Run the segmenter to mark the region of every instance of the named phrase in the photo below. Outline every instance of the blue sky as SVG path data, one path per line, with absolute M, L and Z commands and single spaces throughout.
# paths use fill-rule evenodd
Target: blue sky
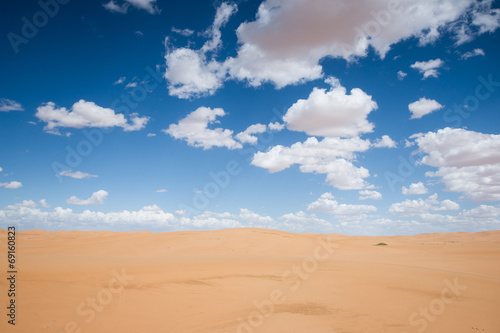
M 359 235 L 412 234 L 425 232 L 478 231 L 500 229 L 500 132 L 499 2 L 466 0 L 386 1 L 239 1 L 235 2 L 128 0 L 93 2 L 43 0 L 7 3 L 1 12 L 0 83 L 0 221 L 3 227 L 14 224 L 20 229 L 69 230 L 144 230 L 159 231 L 256 227 L 301 232 L 334 232 Z

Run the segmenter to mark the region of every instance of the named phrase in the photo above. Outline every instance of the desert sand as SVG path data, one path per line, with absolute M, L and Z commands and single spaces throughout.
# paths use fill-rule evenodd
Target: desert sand
M 16 325 L 8 324 L 8 306 L 7 230 L 0 230 L 0 247 L 2 276 L 0 287 L 2 315 L 0 332 L 151 332 L 202 333 L 385 332 L 500 332 L 500 231 L 475 233 L 424 234 L 412 236 L 377 237 L 287 233 L 273 230 L 251 229 L 228 229 L 230 230 L 157 233 L 144 232 L 70 231 L 54 232 L 35 230 L 17 232 Z

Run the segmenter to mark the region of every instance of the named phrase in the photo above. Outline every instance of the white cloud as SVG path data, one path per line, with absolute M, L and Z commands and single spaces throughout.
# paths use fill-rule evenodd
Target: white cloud
M 314 214 L 308 214 L 302 211 L 299 211 L 295 213 L 288 213 L 281 216 L 278 219 L 281 223 L 276 227 L 281 230 L 284 229 L 290 230 L 296 232 L 303 232 L 312 228 L 316 228 L 322 230 L 332 232 L 333 230 L 333 225 L 327 221 L 323 219 L 319 218 Z
M 280 131 L 284 129 L 285 127 L 285 125 L 278 122 L 273 122 L 275 123 L 270 123 L 268 124 L 268 128 L 273 131 Z
M 462 129 L 444 128 L 436 132 L 414 135 L 415 141 L 419 147 L 419 151 L 426 154 L 420 162 L 439 169 L 435 172 L 429 172 L 425 175 L 432 177 L 441 177 L 447 191 L 462 192 L 472 201 L 493 201 L 500 200 L 500 135 L 488 134 Z
M 377 211 L 377 208 L 375 206 L 367 205 L 362 205 L 340 204 L 336 201 L 331 193 L 323 193 L 318 200 L 308 205 L 307 208 L 310 211 L 327 213 L 338 216 L 356 216 Z
M 99 176 L 95 175 L 79 171 L 72 172 L 74 171 L 70 170 L 65 170 L 60 173 L 61 176 L 71 177 L 72 178 L 78 179 L 91 178 L 95 178 Z
M 328 81 L 332 85 L 330 90 L 314 88 L 307 99 L 300 99 L 289 108 L 283 118 L 289 130 L 302 131 L 310 135 L 326 136 L 353 137 L 373 131 L 374 125 L 367 120 L 369 113 L 377 108 L 377 103 L 368 95 L 359 88 L 352 89 L 350 95 L 346 94 L 346 90 L 335 78 Z
M 127 12 L 129 5 L 128 3 L 123 3 L 122 5 L 118 5 L 114 0 L 111 0 L 107 3 L 103 4 L 103 7 L 109 11 L 114 13 L 118 13 L 123 14 L 127 13 Z
M 127 77 L 120 77 L 120 78 L 116 80 L 113 84 L 114 85 L 123 84 L 125 82 L 126 78 Z
M 402 194 L 405 195 L 418 195 L 427 194 L 428 192 L 428 190 L 422 182 L 417 182 L 419 183 L 413 183 L 407 188 L 403 186 L 402 189 Z
M 396 148 L 398 144 L 387 135 L 383 135 L 382 138 L 377 139 L 372 145 L 377 148 Z
M 17 189 L 22 187 L 22 183 L 17 181 L 10 181 L 12 182 L 4 183 L 0 183 L 0 187 L 3 187 L 7 189 Z
M 138 83 L 133 81 L 134 82 L 130 82 L 124 87 L 127 89 L 133 88 L 137 87 Z
M 138 9 L 141 9 L 146 11 L 151 14 L 155 14 L 160 12 L 156 4 L 156 0 L 125 0 L 124 4 L 119 5 L 113 0 L 112 0 L 102 6 L 110 12 L 126 14 L 130 4 Z
M 477 48 L 472 51 L 464 53 L 461 57 L 462 60 L 464 60 L 468 59 L 472 57 L 479 56 L 484 56 L 485 54 L 485 53 L 482 49 L 478 48 Z
M 473 16 L 473 24 L 479 27 L 479 33 L 492 33 L 500 27 L 500 9 L 497 8 L 492 10 L 487 10 L 480 12 L 475 12 Z M 485 6 L 491 6 L 493 1 L 483 1 Z
M 69 204 L 80 205 L 102 205 L 107 197 L 108 196 L 108 192 L 103 190 L 99 190 L 99 191 L 93 193 L 90 198 L 86 199 L 81 199 L 75 196 L 70 197 L 66 202 Z
M 20 111 L 24 111 L 24 109 L 21 104 L 15 101 L 8 99 L 4 98 L 0 98 L 0 112 Z
M 409 119 L 418 119 L 423 117 L 423 116 L 435 111 L 443 108 L 444 106 L 437 102 L 437 101 L 423 97 L 419 99 L 419 100 L 409 104 L 408 108 L 411 112 L 411 118 Z
M 477 220 L 480 220 L 496 218 L 500 217 L 500 207 L 496 206 L 498 207 L 487 205 L 481 205 L 477 207 L 470 210 L 465 210 L 460 213 L 460 217 L 469 218 Z
M 124 115 L 115 113 L 113 109 L 100 107 L 94 103 L 83 100 L 78 100 L 69 111 L 65 107 L 59 108 L 53 102 L 49 102 L 38 107 L 35 116 L 48 124 L 43 128 L 48 133 L 60 135 L 58 127 L 78 128 L 91 127 L 105 128 L 114 127 L 121 127 L 126 131 L 141 130 L 147 123 L 150 117 L 140 117 L 135 113 L 130 115 L 130 120 L 133 124 L 129 124 Z
M 440 59 L 433 59 L 435 60 L 423 61 L 422 62 L 418 61 L 416 62 L 410 66 L 411 68 L 416 69 L 423 75 L 423 79 L 425 79 L 429 77 L 433 77 L 437 78 L 439 74 L 438 70 L 437 69 L 443 66 L 444 62 Z
M 396 203 L 391 205 L 388 211 L 393 214 L 405 216 L 409 216 L 425 214 L 429 211 L 442 211 L 457 210 L 461 207 L 458 204 L 450 200 L 438 201 L 438 194 L 434 194 L 425 199 L 426 200 L 420 198 L 416 200 L 410 200 L 408 199 L 400 203 Z
M 175 213 L 175 215 L 180 216 L 182 216 L 186 214 L 187 212 L 187 210 L 177 210 L 173 213 Z
M 237 11 L 236 5 L 232 4 L 222 3 L 218 9 L 212 26 L 204 33 L 209 36 L 209 40 L 204 44 L 200 50 L 194 50 L 187 48 L 173 48 L 168 45 L 168 39 L 166 44 L 167 50 L 165 57 L 166 65 L 166 70 L 164 76 L 168 82 L 169 95 L 185 98 L 197 97 L 214 94 L 217 89 L 221 87 L 226 74 L 227 70 L 224 66 L 211 57 L 207 57 L 207 53 L 213 53 L 221 46 L 221 33 L 220 29 L 227 23 L 231 15 Z
M 41 199 L 39 202 L 40 207 L 44 208 L 48 208 L 51 206 L 47 203 L 46 199 Z
M 371 186 L 363 179 L 369 177 L 369 173 L 367 169 L 354 166 L 351 161 L 355 159 L 355 152 L 360 152 L 368 150 L 371 145 L 369 140 L 363 140 L 358 137 L 354 138 L 346 139 L 331 137 L 318 141 L 314 136 L 307 139 L 304 143 L 298 142 L 289 147 L 285 147 L 280 145 L 273 147 L 266 152 L 259 152 L 254 155 L 251 164 L 268 170 L 272 173 L 284 170 L 290 167 L 294 164 L 300 164 L 300 172 L 327 174 L 327 182 L 331 185 L 340 189 L 363 189 Z
M 154 137 L 158 135 L 154 133 L 153 133 L 149 133 L 148 132 L 147 137 Z
M 177 139 L 185 140 L 190 146 L 201 147 L 204 149 L 209 149 L 213 147 L 226 147 L 229 149 L 235 149 L 242 148 L 242 145 L 234 140 L 232 136 L 233 131 L 221 128 L 209 129 L 207 125 L 219 122 L 215 119 L 219 116 L 223 116 L 226 114 L 223 109 L 219 108 L 212 109 L 205 107 L 199 107 L 198 109 L 189 114 L 184 118 L 180 120 L 178 124 L 171 124 L 168 129 L 164 129 L 161 131 Z
M 222 86 L 222 81 L 226 74 L 224 68 L 214 60 L 208 60 L 204 54 L 200 52 L 186 48 L 179 48 L 167 52 L 165 56 L 166 64 L 166 71 L 164 76 L 168 81 L 168 88 L 170 96 L 175 96 L 186 99 L 188 98 L 214 94 L 216 90 Z
M 2 166 L 1 168 L 0 166 L 0 172 L 4 171 L 3 170 Z
M 226 25 L 229 19 L 237 10 L 237 6 L 234 4 L 230 4 L 223 2 L 217 10 L 214 21 L 211 27 L 207 30 L 206 34 L 211 38 L 203 45 L 200 52 L 204 53 L 216 50 L 220 47 L 221 43 L 221 33 L 220 29 Z
M 136 32 L 135 30 L 135 34 L 139 36 L 144 36 L 144 33 L 141 31 L 137 30 Z
M 183 29 L 178 29 L 174 27 L 172 27 L 171 31 L 175 33 L 179 34 L 185 37 L 188 37 L 194 34 L 194 30 L 188 29 L 187 28 Z
M 358 192 L 360 195 L 359 200 L 369 200 L 367 199 L 374 200 L 381 200 L 382 198 L 382 194 L 379 192 L 371 190 L 363 190 Z
M 246 130 L 235 135 L 235 138 L 242 143 L 246 143 L 255 144 L 258 142 L 258 137 L 252 134 L 260 134 L 266 132 L 267 128 L 267 126 L 262 124 L 255 124 L 250 126 L 246 129 Z
M 168 191 L 165 189 L 160 189 L 155 191 L 158 193 L 164 193 Z
M 398 80 L 403 80 L 407 75 L 408 74 L 402 71 L 400 69 L 397 73 Z
M 20 203 L 17 203 L 13 205 L 9 205 L 4 208 L 8 209 L 27 208 L 33 208 L 37 207 L 37 204 L 32 200 L 24 200 Z

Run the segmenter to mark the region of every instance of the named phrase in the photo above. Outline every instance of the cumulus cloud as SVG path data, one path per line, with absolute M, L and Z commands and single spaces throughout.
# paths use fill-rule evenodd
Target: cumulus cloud
M 179 48 L 170 51 L 165 55 L 166 65 L 167 68 L 164 76 L 168 83 L 168 89 L 170 95 L 185 99 L 193 97 L 197 97 L 214 94 L 216 90 L 222 86 L 223 79 L 226 75 L 222 66 L 214 60 L 208 60 L 204 54 L 187 48 Z
M 224 65 L 216 61 L 213 53 L 218 49 L 221 44 L 221 29 L 228 21 L 231 15 L 236 12 L 236 5 L 232 4 L 223 3 L 218 9 L 212 26 L 206 31 L 205 35 L 209 36 L 209 40 L 198 50 L 193 50 L 189 48 L 175 48 L 168 44 L 168 39 L 166 44 L 167 50 L 165 57 L 166 65 L 166 70 L 164 76 L 168 83 L 168 89 L 170 95 L 185 99 L 207 95 L 211 95 L 222 86 L 227 70 Z M 212 53 L 211 57 L 206 54 Z
M 255 144 L 258 142 L 258 138 L 253 134 L 260 134 L 266 132 L 267 128 L 267 126 L 262 124 L 256 124 L 249 126 L 245 131 L 238 133 L 235 137 L 236 139 L 242 143 L 246 143 Z
M 382 195 L 380 192 L 371 190 L 363 190 L 358 192 L 360 195 L 359 200 L 369 200 L 367 199 L 374 200 L 380 200 L 382 199 Z
M 121 5 L 117 4 L 114 0 L 109 1 L 102 6 L 110 12 L 123 14 L 127 13 L 129 6 L 131 5 L 136 8 L 144 10 L 151 14 L 155 14 L 161 12 L 156 5 L 156 0 L 125 0 Z
M 104 204 L 104 202 L 108 195 L 108 192 L 103 190 L 99 190 L 99 191 L 93 193 L 90 198 L 86 199 L 81 199 L 75 196 L 70 197 L 66 202 L 69 204 L 80 205 L 100 205 Z
M 393 214 L 407 216 L 419 215 L 424 214 L 430 211 L 444 211 L 457 210 L 460 208 L 459 204 L 447 199 L 442 201 L 438 200 L 438 194 L 434 194 L 425 199 L 420 198 L 416 200 L 410 200 L 408 199 L 400 203 L 396 203 L 391 205 L 388 211 Z
M 314 202 L 308 205 L 307 208 L 309 211 L 326 213 L 338 216 L 356 216 L 377 211 L 376 206 L 365 205 L 339 204 L 331 193 L 328 192 L 323 194 Z
M 233 130 L 219 128 L 209 129 L 207 125 L 219 122 L 215 119 L 219 116 L 223 116 L 226 114 L 223 109 L 219 108 L 212 109 L 205 107 L 200 107 L 179 121 L 178 124 L 171 124 L 168 128 L 161 131 L 177 139 L 185 140 L 190 146 L 197 147 L 201 147 L 204 149 L 209 149 L 213 147 L 225 147 L 229 149 L 235 149 L 242 148 L 242 145 L 234 140 L 232 136 L 233 134 Z
M 435 111 L 443 108 L 444 106 L 437 102 L 437 101 L 423 97 L 419 99 L 419 100 L 409 104 L 408 108 L 411 112 L 411 118 L 409 119 L 418 119 L 423 117 L 423 116 Z
M 482 49 L 478 48 L 477 48 L 472 51 L 464 53 L 461 57 L 462 60 L 466 60 L 472 57 L 479 56 L 484 56 L 485 54 L 485 53 Z
M 380 138 L 375 140 L 375 141 L 372 145 L 377 148 L 396 148 L 398 144 L 387 135 L 384 135 Z
M 150 117 L 139 117 L 137 113 L 131 114 L 130 119 L 131 123 L 129 123 L 123 114 L 115 113 L 115 111 L 109 108 L 104 108 L 99 106 L 94 103 L 83 100 L 80 100 L 74 104 L 70 110 L 63 107 L 59 108 L 53 102 L 49 102 L 38 107 L 35 116 L 42 121 L 48 123 L 43 129 L 48 133 L 60 135 L 59 127 L 75 128 L 94 127 L 102 128 L 117 127 L 121 127 L 126 131 L 134 131 L 144 128 Z
M 441 177 L 447 191 L 462 192 L 472 201 L 493 201 L 500 200 L 500 135 L 488 134 L 462 129 L 446 128 L 431 133 L 412 135 L 421 153 L 427 154 L 421 159 L 421 163 L 438 168 L 437 172 L 429 172 L 425 175 L 432 177 Z
M 285 127 L 285 125 L 278 122 L 273 122 L 275 123 L 270 123 L 268 124 L 268 128 L 272 131 L 280 131 L 284 129 Z
M 0 187 L 3 187 L 7 189 L 17 189 L 22 187 L 22 183 L 17 181 L 10 181 L 12 182 L 0 183 Z
M 444 62 L 440 59 L 433 59 L 435 60 L 423 61 L 418 61 L 411 65 L 410 67 L 414 69 L 416 69 L 423 75 L 423 79 L 425 79 L 431 77 L 437 78 L 439 74 L 438 70 L 437 69 L 443 66 Z
M 374 125 L 367 120 L 369 113 L 378 108 L 377 104 L 372 98 L 359 88 L 355 88 L 351 90 L 350 94 L 346 94 L 346 88 L 340 85 L 339 81 L 335 79 L 331 79 L 327 81 L 331 84 L 330 90 L 314 88 L 307 99 L 300 99 L 289 108 L 283 117 L 288 129 L 295 131 L 303 131 L 310 135 L 325 136 L 352 137 L 373 131 Z
M 0 112 L 20 111 L 24 111 L 24 109 L 20 103 L 9 99 L 4 98 L 0 98 Z
M 422 182 L 417 182 L 419 183 L 412 183 L 408 188 L 403 186 L 402 189 L 402 194 L 405 195 L 418 195 L 427 194 L 428 192 L 428 190 Z
M 96 178 L 99 176 L 79 171 L 72 172 L 74 171 L 70 170 L 66 170 L 61 172 L 60 171 L 60 175 L 77 179 L 92 178 Z
M 47 203 L 46 199 L 41 199 L 39 202 L 40 207 L 44 208 L 48 208 L 51 206 Z
M 360 152 L 364 152 L 372 148 L 392 148 L 397 145 L 389 136 L 384 136 L 373 143 L 358 137 L 345 139 L 338 137 L 326 137 L 320 141 L 315 137 L 310 137 L 304 142 L 298 142 L 288 147 L 280 145 L 274 146 L 264 152 L 259 152 L 254 155 L 251 162 L 252 165 L 266 169 L 272 173 L 284 170 L 295 164 L 299 164 L 299 170 L 304 173 L 311 173 L 326 174 L 326 182 L 331 185 L 341 190 L 358 189 L 368 189 L 374 187 L 364 179 L 370 176 L 369 172 L 366 168 L 355 166 L 353 162 L 356 160 L 356 154 Z
M 254 154 L 251 164 L 258 167 L 264 168 L 272 173 L 284 170 L 290 167 L 294 164 L 299 164 L 300 171 L 306 173 L 318 173 L 327 175 L 326 181 L 331 185 L 337 188 L 345 190 L 350 189 L 364 189 L 371 186 L 364 179 L 369 177 L 369 171 L 362 167 L 356 167 L 352 162 L 355 158 L 357 152 L 362 152 L 368 150 L 371 145 L 370 140 L 363 140 L 358 137 L 346 139 L 335 137 L 325 138 L 321 141 L 313 137 L 307 139 L 304 143 L 298 142 L 289 147 L 285 147 L 280 145 L 273 147 L 266 152 L 259 152 Z

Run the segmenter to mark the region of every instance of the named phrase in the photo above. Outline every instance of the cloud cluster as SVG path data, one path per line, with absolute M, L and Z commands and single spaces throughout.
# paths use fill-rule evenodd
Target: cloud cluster
M 500 25 L 499 10 L 492 8 L 492 1 L 458 0 L 425 0 L 416 2 L 412 0 L 389 1 L 379 0 L 344 1 L 340 4 L 329 0 L 317 0 L 313 2 L 298 0 L 264 0 L 259 7 L 255 20 L 242 23 L 236 31 L 239 47 L 237 54 L 222 61 L 206 57 L 205 50 L 220 43 L 220 29 L 209 29 L 209 40 L 200 50 L 167 48 L 165 77 L 169 82 L 168 88 L 171 95 L 187 98 L 214 93 L 228 78 L 247 82 L 252 86 L 259 86 L 268 81 L 279 88 L 321 78 L 324 70 L 319 62 L 326 57 L 341 58 L 351 61 L 366 55 L 370 46 L 383 58 L 394 44 L 412 37 L 418 38 L 420 46 L 436 41 L 444 33 L 451 33 L 460 45 L 483 33 L 495 31 Z M 420 70 L 425 77 L 437 77 L 437 70 L 443 63 L 439 58 L 428 62 L 417 62 L 412 67 Z M 219 13 L 234 13 L 235 9 L 229 10 L 230 5 L 223 3 L 217 12 L 213 27 L 222 27 L 226 21 L 217 18 L 230 18 Z
M 365 205 L 339 204 L 331 193 L 328 192 L 323 194 L 314 202 L 308 205 L 307 208 L 309 211 L 326 213 L 341 217 L 350 216 L 356 216 L 377 211 L 376 206 Z
M 363 179 L 369 177 L 369 171 L 362 167 L 356 167 L 352 162 L 355 158 L 357 152 L 362 152 L 368 150 L 371 146 L 370 141 L 361 139 L 358 137 L 346 139 L 335 137 L 329 137 L 319 141 L 314 137 L 310 137 L 304 142 L 298 142 L 289 147 L 285 147 L 280 145 L 273 147 L 266 152 L 259 152 L 254 154 L 251 164 L 258 167 L 264 168 L 272 173 L 284 170 L 290 167 L 294 164 L 300 164 L 300 172 L 309 173 L 318 173 L 327 175 L 326 181 L 331 185 L 340 189 L 363 189 L 371 186 Z
M 472 201 L 495 201 L 500 200 L 500 135 L 486 134 L 463 129 L 445 128 L 437 131 L 413 136 L 420 152 L 426 154 L 420 162 L 439 169 L 434 172 L 428 172 L 426 176 L 435 177 L 441 177 L 447 191 L 462 192 Z
M 431 211 L 445 211 L 456 210 L 460 209 L 460 205 L 448 199 L 439 202 L 437 194 L 433 194 L 426 199 L 406 200 L 404 202 L 392 204 L 388 211 L 393 214 L 405 216 L 409 216 L 425 214 Z
M 115 111 L 109 108 L 104 108 L 97 105 L 93 102 L 80 100 L 74 104 L 70 110 L 63 107 L 57 107 L 54 102 L 49 102 L 38 107 L 35 116 L 40 120 L 48 124 L 43 128 L 48 133 L 60 135 L 59 127 L 75 128 L 94 127 L 102 128 L 121 127 L 126 131 L 134 131 L 143 129 L 149 121 L 149 117 L 140 117 L 136 114 L 131 114 L 128 122 L 123 114 L 115 113 Z

